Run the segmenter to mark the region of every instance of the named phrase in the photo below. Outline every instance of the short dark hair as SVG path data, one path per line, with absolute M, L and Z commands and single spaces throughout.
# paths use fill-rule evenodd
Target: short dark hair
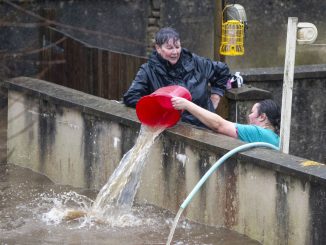
M 279 134 L 281 118 L 281 113 L 280 108 L 274 101 L 270 99 L 268 99 L 258 102 L 259 105 L 257 109 L 258 109 L 258 115 L 265 113 L 270 122 L 273 126 L 275 128 L 275 132 Z
M 166 27 L 162 28 L 156 33 L 155 38 L 155 44 L 161 46 L 169 40 L 172 38 L 174 43 L 180 40 L 180 38 L 179 34 L 174 28 L 170 27 Z

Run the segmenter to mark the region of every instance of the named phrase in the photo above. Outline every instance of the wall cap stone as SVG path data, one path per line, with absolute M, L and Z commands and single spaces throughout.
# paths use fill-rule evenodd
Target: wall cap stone
M 270 91 L 265 90 L 254 87 L 250 85 L 243 85 L 243 86 L 239 88 L 235 88 L 231 89 L 226 92 L 226 97 L 231 100 L 238 100 L 236 101 L 243 100 L 249 101 L 258 100 L 262 100 L 271 98 L 272 96 Z

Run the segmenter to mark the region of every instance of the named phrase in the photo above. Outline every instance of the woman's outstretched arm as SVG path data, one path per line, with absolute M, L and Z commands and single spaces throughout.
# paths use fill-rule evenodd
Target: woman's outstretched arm
M 203 108 L 186 99 L 179 97 L 173 97 L 171 100 L 173 107 L 178 110 L 186 110 L 201 121 L 201 122 L 214 131 L 222 134 L 230 136 L 234 138 L 238 138 L 236 128 L 234 123 L 226 120 L 218 115 Z

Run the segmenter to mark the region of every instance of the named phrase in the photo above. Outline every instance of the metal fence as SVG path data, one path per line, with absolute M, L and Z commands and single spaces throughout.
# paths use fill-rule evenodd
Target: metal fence
M 83 42 L 53 28 L 46 28 L 43 32 L 42 37 L 43 49 L 40 55 L 40 78 L 45 80 L 81 91 L 94 95 L 108 99 L 120 100 L 134 78 L 141 64 L 146 62 L 147 58 L 130 55 L 90 46 Z

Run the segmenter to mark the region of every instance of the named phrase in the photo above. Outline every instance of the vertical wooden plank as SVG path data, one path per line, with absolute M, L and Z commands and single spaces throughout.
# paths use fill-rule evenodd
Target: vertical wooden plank
M 51 54 L 52 49 L 50 48 L 48 49 L 42 49 L 42 50 L 39 54 L 39 59 L 41 63 L 39 67 L 39 76 L 38 78 L 46 80 L 48 80 L 49 74 L 49 72 L 52 68 L 49 62 L 52 60 L 52 52 Z M 49 44 L 53 43 L 53 41 L 51 38 L 51 29 L 47 26 L 40 26 L 39 31 L 39 46 L 43 48 L 44 48 Z M 55 20 L 56 16 L 56 10 L 52 8 L 46 8 L 42 7 L 40 10 L 40 16 L 41 16 L 49 20 Z
M 103 98 L 109 98 L 108 90 L 109 86 L 109 53 L 106 49 L 102 54 L 102 63 L 103 67 L 102 78 L 102 94 Z
M 89 93 L 93 95 L 96 95 L 95 92 L 97 86 L 98 85 L 94 84 L 94 73 L 92 63 L 93 65 L 93 55 L 92 48 L 83 45 L 83 54 L 85 61 L 84 60 L 85 68 L 82 72 L 83 72 L 83 80 L 86 93 Z
M 74 73 L 74 68 L 70 65 L 73 63 L 72 56 L 72 40 L 69 38 L 68 37 L 66 44 L 65 50 L 66 60 L 67 79 L 66 86 L 72 88 L 73 86 L 73 82 L 72 78 Z
M 75 40 L 74 39 L 73 46 L 74 54 L 73 58 L 74 62 L 73 65 L 75 69 L 74 78 L 73 76 L 75 87 L 74 89 L 76 89 L 80 91 L 87 92 L 87 88 L 85 82 L 85 71 L 87 68 L 86 64 L 84 48 L 80 43 Z
M 118 90 L 119 76 L 119 54 L 114 52 L 111 52 L 110 50 L 109 55 L 109 86 L 108 93 L 109 91 L 108 98 L 109 99 L 115 99 L 117 96 Z
M 122 99 L 123 95 L 128 89 L 135 76 L 134 70 L 135 72 L 135 66 L 137 66 L 137 57 L 132 57 L 128 56 L 126 60 L 126 79 L 123 83 L 123 87 L 121 93 L 121 97 Z
M 64 40 L 64 41 L 60 43 L 56 46 L 51 49 L 55 49 L 52 53 L 51 58 L 49 61 L 55 61 L 62 62 L 64 63 L 51 64 L 50 67 L 51 77 L 51 81 L 55 82 L 61 85 L 65 84 L 67 79 L 66 76 L 67 70 L 66 72 L 65 53 L 65 47 L 67 39 Z M 63 34 L 58 32 L 58 31 L 51 29 L 51 43 L 64 39 L 65 37 Z
M 41 51 L 39 56 L 40 62 L 39 70 L 39 74 L 43 74 L 42 75 L 38 77 L 41 79 L 48 80 L 49 76 L 50 67 L 49 63 L 51 60 L 51 49 L 45 49 L 45 41 L 52 43 L 50 39 L 50 35 L 48 29 L 49 28 L 41 28 L 40 41 L 40 42 L 42 46 L 42 51 Z
M 8 92 L 7 88 L 1 87 L 0 88 L 0 165 L 2 164 L 6 164 L 7 162 L 7 137 L 8 119 Z
M 290 132 L 291 124 L 292 95 L 293 89 L 294 68 L 295 62 L 296 39 L 298 18 L 294 17 L 289 17 L 288 19 L 287 34 L 286 49 L 284 71 L 283 85 L 282 98 L 281 120 L 280 139 L 280 148 L 283 153 L 289 153 Z
M 105 97 L 103 95 L 103 67 L 102 56 L 103 50 L 101 49 L 94 49 L 93 52 L 95 53 L 93 58 L 94 62 L 93 67 L 94 65 L 94 69 L 93 69 L 96 74 L 94 76 L 94 80 L 97 85 L 97 90 L 96 92 L 97 96 L 101 97 Z
M 127 77 L 127 68 L 128 70 L 127 63 L 127 59 L 130 59 L 130 56 L 125 54 L 120 54 L 119 59 L 119 78 L 117 94 L 116 95 L 115 100 L 121 100 L 122 98 L 123 93 L 125 89 L 125 85 L 128 78 Z
M 71 64 L 73 64 L 72 55 L 73 51 L 72 50 L 72 40 L 69 38 L 67 41 L 67 47 L 66 45 L 67 51 L 66 49 L 67 65 L 66 67 L 67 71 L 67 86 L 71 88 L 73 87 L 73 82 L 72 78 L 74 73 L 74 69 Z
M 70 76 L 71 76 L 71 82 L 72 80 L 71 86 L 72 84 L 71 88 L 75 89 L 80 90 L 80 88 L 78 82 L 77 83 L 78 79 L 77 80 L 78 73 L 79 59 L 78 48 L 75 44 L 75 40 L 71 39 L 69 52 L 70 56 L 70 62 L 69 66 L 73 72 Z M 76 63 L 77 61 L 78 63 Z
M 74 40 L 73 45 L 74 54 L 73 59 L 74 57 L 74 61 L 73 65 L 75 69 L 75 73 L 73 79 L 74 79 L 75 89 L 79 90 L 80 91 L 86 92 L 85 89 L 85 85 L 83 77 L 85 69 L 87 69 L 85 63 L 85 57 L 83 54 L 84 49 L 81 47 L 80 43 Z
M 95 72 L 93 69 L 93 64 L 94 60 L 93 59 L 93 55 L 92 48 L 83 45 L 81 47 L 83 51 L 82 57 L 83 55 L 84 59 L 84 69 L 81 71 L 83 83 L 84 83 L 84 90 L 85 92 L 93 95 L 98 95 L 96 94 L 97 90 L 97 84 L 94 83 L 94 78 Z
M 82 61 L 80 57 L 79 48 L 78 43 L 74 40 L 72 40 L 72 53 L 71 51 L 72 58 L 71 68 L 72 67 L 74 71 L 72 78 L 73 82 L 73 88 L 80 91 L 84 91 L 82 89 L 80 78 L 79 80 L 80 74 L 80 68 Z
M 68 67 L 67 51 L 68 39 L 67 39 L 63 42 L 62 46 L 63 50 L 62 49 L 63 53 L 62 55 L 65 62 L 60 67 L 62 68 L 58 70 L 61 74 L 61 76 L 62 82 L 61 80 L 62 85 L 67 86 L 69 78 L 68 77 L 68 72 L 67 65 Z
M 42 69 L 43 71 L 47 70 L 48 71 L 44 74 L 45 76 L 45 78 L 43 79 L 51 81 L 54 74 L 55 66 L 50 63 L 54 60 L 56 59 L 55 54 L 52 53 L 53 48 L 49 48 L 45 50 L 45 52 L 47 56 L 44 60 L 45 62 L 43 67 L 42 65 Z M 46 33 L 47 33 L 44 37 L 44 38 L 49 44 L 53 44 L 55 41 L 55 36 L 53 30 L 49 28 L 45 28 L 47 29 Z

